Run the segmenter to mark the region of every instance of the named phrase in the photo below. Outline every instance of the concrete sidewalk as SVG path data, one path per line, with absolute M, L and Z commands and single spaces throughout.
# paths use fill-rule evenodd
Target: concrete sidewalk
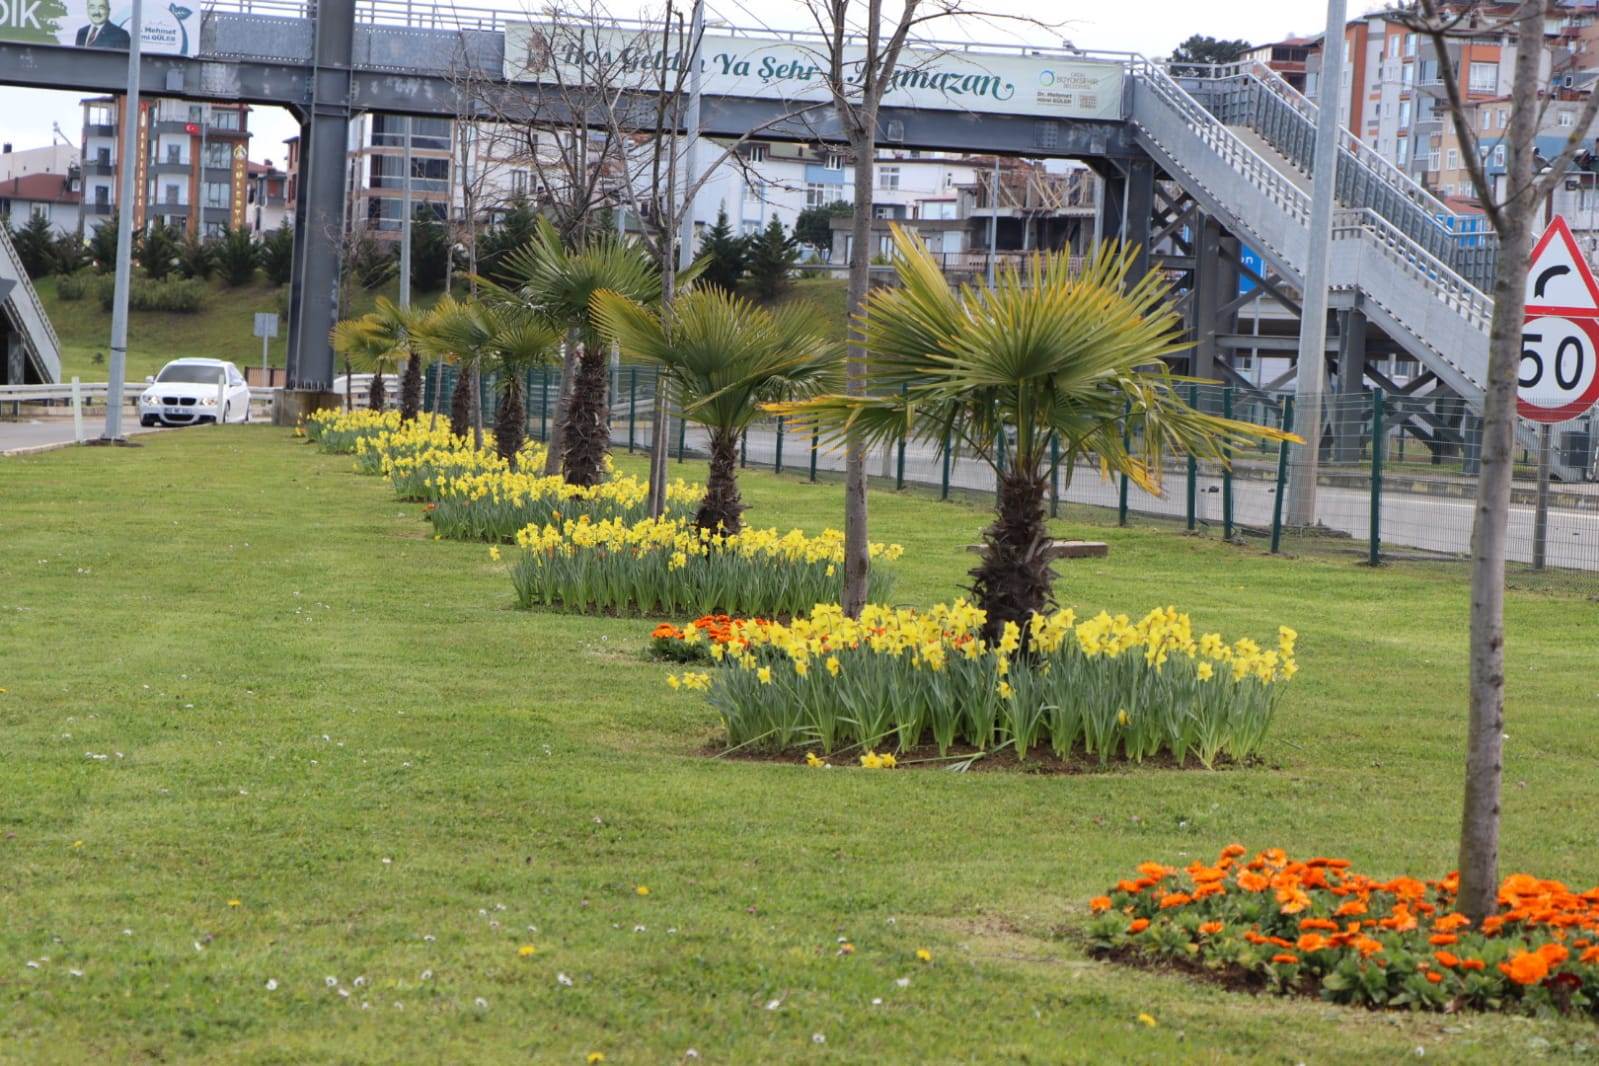
M 0 421 L 0 457 L 32 454 L 74 445 L 74 423 L 70 418 L 27 419 L 18 422 Z M 144 434 L 161 431 L 156 428 L 140 427 L 136 415 L 133 419 L 124 418 L 123 431 L 125 435 Z M 84 434 L 87 439 L 97 438 L 104 429 L 103 416 L 95 419 L 84 419 Z

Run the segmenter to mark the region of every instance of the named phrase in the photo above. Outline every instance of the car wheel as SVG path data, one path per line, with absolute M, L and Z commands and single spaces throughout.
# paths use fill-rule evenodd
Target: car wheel
M 140 420 L 141 426 L 146 428 L 154 426 L 157 424 L 157 419 L 151 416 L 142 416 Z

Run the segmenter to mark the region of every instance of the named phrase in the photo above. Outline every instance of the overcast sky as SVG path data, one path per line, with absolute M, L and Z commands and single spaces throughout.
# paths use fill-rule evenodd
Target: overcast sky
M 1023 29 L 998 21 L 985 25 L 944 26 L 933 22 L 926 36 L 1000 41 L 1022 39 L 1029 43 L 1054 45 L 1067 38 L 1080 48 L 1138 52 L 1149 55 L 1167 55 L 1177 43 L 1194 33 L 1264 42 L 1295 34 L 1320 33 L 1326 21 L 1323 0 L 1140 0 L 1127 2 L 1074 0 L 971 0 L 974 7 L 996 12 L 1058 19 L 1062 24 L 1057 32 L 1030 26 Z M 85 93 L 0 88 L 0 139 L 21 149 L 50 143 L 55 121 L 73 144 L 80 141 L 82 117 L 78 101 Z M 706 0 L 709 17 L 742 26 L 766 25 L 778 29 L 813 29 L 799 0 Z M 284 162 L 283 139 L 298 133 L 296 124 L 282 109 L 257 108 L 251 113 L 251 159 Z M 473 4 L 520 12 L 525 6 L 511 0 L 478 0 Z M 612 0 L 612 11 L 621 16 L 644 8 L 627 0 Z

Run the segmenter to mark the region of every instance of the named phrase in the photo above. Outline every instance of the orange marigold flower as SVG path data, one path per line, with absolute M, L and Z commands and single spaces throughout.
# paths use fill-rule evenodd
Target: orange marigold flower
M 1235 858 L 1244 855 L 1247 850 L 1242 844 L 1232 843 L 1222 849 L 1221 856 L 1225 858 Z
M 1266 938 L 1256 930 L 1250 929 L 1243 934 L 1243 938 L 1249 943 L 1257 946 L 1267 943 Z
M 1226 876 L 1226 870 L 1196 864 L 1188 868 L 1188 872 L 1195 884 L 1203 884 L 1217 882 L 1224 880 Z
M 1472 923 L 1467 916 L 1457 913 L 1452 913 L 1441 916 L 1434 923 L 1434 927 L 1438 930 L 1444 932 L 1451 932 L 1468 926 Z
M 1262 851 L 1259 856 L 1268 865 L 1280 867 L 1286 865 L 1288 860 L 1285 850 L 1281 848 L 1270 848 Z
M 1460 960 L 1460 966 L 1462 969 L 1481 972 L 1486 969 L 1486 964 L 1484 960 L 1475 958 L 1468 958 Z
M 1362 957 L 1369 957 L 1383 950 L 1382 944 L 1373 938 L 1362 936 L 1355 940 L 1353 945 Z
M 1549 962 L 1538 952 L 1515 951 L 1508 962 L 1500 963 L 1498 967 L 1512 982 L 1524 986 L 1534 985 L 1542 981 L 1548 973 Z
M 1250 892 L 1262 892 L 1270 885 L 1267 877 L 1251 872 L 1246 872 L 1238 875 L 1237 882 L 1239 887 Z
M 1220 921 L 1209 921 L 1198 926 L 1198 931 L 1201 935 L 1210 936 L 1222 931 L 1224 924 Z M 1599 953 L 1599 949 L 1595 949 L 1595 953 Z
M 1142 863 L 1137 867 L 1138 871 L 1146 877 L 1157 881 L 1166 877 L 1171 873 L 1171 869 L 1151 861 Z
M 1110 909 L 1111 905 L 1111 899 L 1107 896 L 1100 896 L 1090 899 L 1090 905 L 1092 913 L 1099 913 Z
M 1599 946 L 1592 946 L 1583 951 L 1579 958 L 1580 963 L 1591 964 L 1599 963 Z
M 1484 919 L 1481 926 L 1482 932 L 1486 935 L 1491 936 L 1496 934 L 1505 923 L 1506 919 L 1502 916 L 1494 915 Z
M 1453 969 L 1459 966 L 1461 962 L 1458 956 L 1446 951 L 1434 952 L 1434 959 L 1442 966 Z
M 1317 930 L 1336 932 L 1339 928 L 1338 923 L 1328 919 L 1311 917 L 1300 920 L 1299 927 L 1302 931 Z
M 1541 945 L 1536 951 L 1551 968 L 1557 966 L 1566 961 L 1570 954 L 1569 949 L 1558 943 L 1551 942 Z
M 1150 923 L 1149 919 L 1145 918 L 1140 918 L 1133 921 L 1129 926 L 1127 930 L 1128 934 L 1137 934 L 1142 932 L 1147 929 Z
M 1299 937 L 1296 946 L 1300 951 L 1308 953 L 1319 951 L 1329 946 L 1328 939 L 1316 933 L 1306 933 Z
M 1223 884 L 1215 882 L 1203 884 L 1196 888 L 1192 895 L 1195 900 L 1206 898 L 1212 896 L 1225 894 L 1226 890 Z
M 1309 908 L 1313 903 L 1308 894 L 1299 888 L 1283 888 L 1277 890 L 1276 897 L 1280 905 L 1280 913 L 1285 914 L 1294 914 Z
M 1144 886 L 1137 881 L 1124 879 L 1117 882 L 1116 888 L 1120 891 L 1132 894 L 1137 894 L 1142 891 Z
M 1339 917 L 1363 915 L 1369 912 L 1365 902 L 1358 899 L 1352 899 L 1343 903 L 1335 910 L 1334 914 Z
M 1427 981 L 1435 984 L 1443 982 L 1443 975 L 1435 971 L 1430 971 L 1425 974 Z
M 1457 943 L 1459 938 L 1452 934 L 1434 934 L 1428 938 L 1428 943 L 1433 946 L 1445 946 Z
M 1159 904 L 1160 910 L 1169 909 L 1186 905 L 1192 902 L 1192 897 L 1185 893 L 1178 892 L 1167 894 L 1161 897 Z
M 1271 962 L 1275 964 L 1280 964 L 1289 965 L 1296 964 L 1300 961 L 1298 957 L 1290 953 L 1284 952 L 1272 956 Z

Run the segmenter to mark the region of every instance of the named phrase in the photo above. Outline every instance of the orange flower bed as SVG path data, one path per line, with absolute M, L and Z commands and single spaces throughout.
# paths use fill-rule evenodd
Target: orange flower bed
M 741 624 L 767 625 L 764 619 L 741 620 L 725 614 L 704 615 L 683 627 L 664 622 L 656 626 L 651 634 L 650 654 L 655 658 L 678 662 L 708 662 L 713 658 L 708 648 L 713 644 L 726 645 L 738 638 L 736 628 Z
M 1517 873 L 1505 879 L 1498 894 L 1499 910 L 1477 926 L 1454 910 L 1459 875 L 1426 882 L 1407 877 L 1379 880 L 1353 871 L 1348 860 L 1320 857 L 1296 861 L 1278 847 L 1248 857 L 1243 845 L 1231 844 L 1212 865 L 1196 862 L 1181 870 L 1148 861 L 1104 895 L 1090 900 L 1090 933 L 1096 952 L 1111 956 L 1165 959 L 1259 982 L 1278 991 L 1316 994 L 1332 1002 L 1432 1010 L 1471 1008 L 1533 1012 L 1548 1008 L 1599 1015 L 1599 887 L 1579 893 L 1560 882 Z

